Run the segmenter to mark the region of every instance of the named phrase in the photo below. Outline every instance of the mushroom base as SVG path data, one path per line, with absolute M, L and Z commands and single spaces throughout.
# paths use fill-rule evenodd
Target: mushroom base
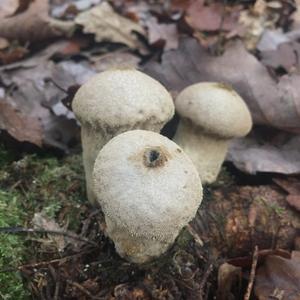
M 191 124 L 184 121 L 180 121 L 178 128 L 173 140 L 180 146 L 191 159 L 196 167 L 199 173 L 202 183 L 211 183 L 215 181 L 220 171 L 221 167 L 226 155 L 229 143 L 229 139 L 223 139 L 205 134 L 198 129 L 194 127 Z
M 142 129 L 151 131 L 156 132 L 160 132 L 161 128 L 164 126 L 164 122 L 157 123 L 153 123 L 149 121 L 149 122 L 145 124 L 141 123 L 136 123 L 135 126 L 129 127 L 119 127 L 107 129 L 101 128 L 95 128 L 87 124 L 82 125 L 81 132 L 81 137 L 83 152 L 83 161 L 85 173 L 86 183 L 87 196 L 89 201 L 92 205 L 99 205 L 93 190 L 93 181 L 92 176 L 94 164 L 97 156 L 99 152 L 105 144 L 115 136 L 124 132 L 131 130 L 138 129 Z
M 106 221 L 107 229 L 106 231 L 108 235 L 113 241 L 115 245 L 116 250 L 119 255 L 129 261 L 134 263 L 141 264 L 149 261 L 161 255 L 168 250 L 170 246 L 174 243 L 177 235 L 171 237 L 167 240 L 162 240 L 152 239 L 145 237 L 138 236 L 134 236 L 127 231 L 126 229 L 115 226 L 113 222 L 109 218 L 105 217 Z

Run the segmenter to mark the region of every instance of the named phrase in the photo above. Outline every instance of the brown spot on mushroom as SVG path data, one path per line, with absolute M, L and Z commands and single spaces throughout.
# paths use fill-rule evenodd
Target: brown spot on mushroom
M 168 160 L 168 153 L 165 151 L 160 147 L 152 147 L 145 150 L 143 156 L 143 161 L 144 165 L 148 168 L 153 168 L 162 167 Z

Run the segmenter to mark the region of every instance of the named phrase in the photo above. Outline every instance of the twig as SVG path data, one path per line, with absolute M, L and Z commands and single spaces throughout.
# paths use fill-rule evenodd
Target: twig
M 222 40 L 222 31 L 224 24 L 226 16 L 226 10 L 227 0 L 224 0 L 223 3 L 223 9 L 222 11 L 220 23 L 218 31 L 218 36 L 216 44 L 216 49 L 218 56 L 220 53 L 220 48 L 219 50 Z
M 258 248 L 259 247 L 255 246 L 254 253 L 253 252 L 253 257 L 251 269 L 249 280 L 246 292 L 244 296 L 244 300 L 249 300 L 251 295 L 252 290 L 255 277 L 257 263 L 258 261 Z
M 87 296 L 91 298 L 91 299 L 100 300 L 104 298 L 100 298 L 96 296 L 94 296 L 86 289 L 81 285 L 79 283 L 75 282 L 72 281 L 68 279 L 67 282 L 68 283 L 73 286 L 75 287 Z
M 0 273 L 3 273 L 17 271 L 21 271 L 26 268 L 36 268 L 46 266 L 50 264 L 54 264 L 59 263 L 64 260 L 68 260 L 82 255 L 85 253 L 89 253 L 87 252 L 81 252 L 76 254 L 48 261 L 39 262 L 31 264 L 22 265 L 15 268 L 12 268 L 0 269 Z
M 194 239 L 196 243 L 198 243 L 202 248 L 204 244 L 203 242 L 195 230 L 194 230 L 190 224 L 189 226 L 188 224 L 187 229 L 191 235 Z
M 55 269 L 50 265 L 49 264 L 49 269 L 52 277 L 55 283 L 55 287 L 53 296 L 52 300 L 58 300 L 59 293 L 60 287 L 60 274 L 55 272 Z
M 61 235 L 72 239 L 91 244 L 92 245 L 98 247 L 97 243 L 94 242 L 87 239 L 83 237 L 80 237 L 77 235 L 62 231 L 49 230 L 39 229 L 28 228 L 18 227 L 0 227 L 0 233 L 9 233 L 13 234 L 24 233 L 44 233 L 56 235 Z
M 204 287 L 207 281 L 209 276 L 213 270 L 213 266 L 214 265 L 210 264 L 204 274 L 199 286 L 200 299 L 203 299 L 204 289 Z

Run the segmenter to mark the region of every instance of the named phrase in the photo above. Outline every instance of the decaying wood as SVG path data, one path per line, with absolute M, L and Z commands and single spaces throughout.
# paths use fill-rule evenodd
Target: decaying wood
M 235 185 L 207 191 L 204 195 L 204 200 L 192 226 L 199 236 L 210 249 L 213 257 L 217 258 L 223 255 L 230 257 L 249 255 L 256 244 L 259 249 L 292 249 L 296 237 L 300 235 L 300 214 L 293 208 L 288 203 L 285 199 L 286 195 L 275 186 L 271 185 L 267 186 L 245 186 L 241 187 Z

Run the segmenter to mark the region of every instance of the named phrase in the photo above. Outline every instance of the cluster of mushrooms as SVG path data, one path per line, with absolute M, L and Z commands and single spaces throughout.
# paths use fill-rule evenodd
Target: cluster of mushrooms
M 73 111 L 83 127 L 81 131 L 88 200 L 94 205 L 101 205 L 105 218 L 107 235 L 113 240 L 117 251 L 121 256 L 135 263 L 144 263 L 164 253 L 173 243 L 182 228 L 187 225 L 195 215 L 202 200 L 202 183 L 211 183 L 216 179 L 226 154 L 228 144 L 231 138 L 244 136 L 250 131 L 252 124 L 250 113 L 246 105 L 239 95 L 227 85 L 216 83 L 200 83 L 189 86 L 179 94 L 174 103 L 168 91 L 157 81 L 145 74 L 134 69 L 123 68 L 107 70 L 93 77 L 78 90 L 72 103 Z M 178 129 L 173 141 L 159 134 L 163 126 L 173 117 L 175 109 L 181 118 Z

